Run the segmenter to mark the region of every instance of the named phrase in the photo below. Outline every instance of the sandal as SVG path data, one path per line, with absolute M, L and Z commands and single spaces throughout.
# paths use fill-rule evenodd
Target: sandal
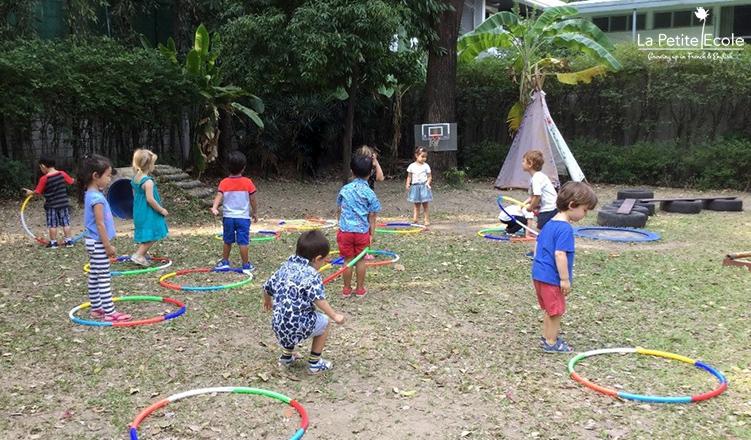
M 105 314 L 103 310 L 99 309 L 92 309 L 90 312 L 90 317 L 94 319 L 103 319 L 105 316 Z
M 360 289 L 358 289 L 355 291 L 355 295 L 358 297 L 363 297 L 367 294 L 367 290 L 364 288 Z
M 342 289 L 342 293 L 343 297 L 347 298 L 351 296 L 352 292 L 352 289 L 350 288 L 345 287 Z
M 104 317 L 104 321 L 109 322 L 118 322 L 129 321 L 132 319 L 131 315 L 126 314 L 119 312 L 115 312 L 113 313 Z
M 543 345 L 543 351 L 546 353 L 569 353 L 573 352 L 573 348 L 566 343 L 562 338 L 558 338 L 554 344 L 550 345 L 545 341 Z

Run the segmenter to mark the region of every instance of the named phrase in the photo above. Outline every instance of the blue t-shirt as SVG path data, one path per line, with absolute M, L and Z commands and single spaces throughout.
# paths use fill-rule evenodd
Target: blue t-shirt
M 325 291 L 320 274 L 311 266 L 306 258 L 294 255 L 290 257 L 263 285 L 264 291 L 272 297 L 273 309 L 272 328 L 280 344 L 284 347 L 293 347 L 311 336 L 315 328 L 317 320 L 315 301 L 325 299 Z
M 536 252 L 532 266 L 532 279 L 552 285 L 559 285 L 561 280 L 555 262 L 555 251 L 565 251 L 568 262 L 569 281 L 573 282 L 573 272 L 575 245 L 573 227 L 566 221 L 551 219 L 544 227 L 537 238 Z
M 104 223 L 108 238 L 110 240 L 115 237 L 115 226 L 113 216 L 108 202 L 103 194 L 99 191 L 87 190 L 84 197 L 84 221 L 86 229 L 85 237 L 98 241 L 102 241 L 97 228 L 94 210 L 94 206 L 98 204 L 102 204 L 104 208 Z
M 375 193 L 364 179 L 357 178 L 341 188 L 337 198 L 337 204 L 341 209 L 341 213 L 339 221 L 339 229 L 344 232 L 367 233 L 369 230 L 368 214 L 372 213 L 378 213 L 381 209 L 381 205 Z

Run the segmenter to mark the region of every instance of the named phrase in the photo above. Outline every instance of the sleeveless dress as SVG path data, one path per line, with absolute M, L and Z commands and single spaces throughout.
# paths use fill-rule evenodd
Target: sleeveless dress
M 134 235 L 134 242 L 141 243 L 156 241 L 165 238 L 168 234 L 168 229 L 165 218 L 148 204 L 143 186 L 146 181 L 152 180 L 153 184 L 153 197 L 161 206 L 161 199 L 155 182 L 151 177 L 147 176 L 142 178 L 140 182 L 136 183 L 135 176 L 131 181 L 131 185 L 134 193 L 133 218 L 135 230 Z

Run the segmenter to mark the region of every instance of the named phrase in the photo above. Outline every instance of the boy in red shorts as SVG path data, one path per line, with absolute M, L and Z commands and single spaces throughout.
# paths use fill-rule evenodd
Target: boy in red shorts
M 337 242 L 340 254 L 345 260 L 345 265 L 371 244 L 371 238 L 375 231 L 376 217 L 381 208 L 380 202 L 366 180 L 370 175 L 372 167 L 372 157 L 358 154 L 353 156 L 350 167 L 355 179 L 341 188 L 337 198 L 339 225 L 339 230 L 337 234 Z M 364 285 L 366 270 L 366 263 L 365 259 L 360 259 L 355 266 L 357 280 L 355 294 L 360 297 L 365 296 L 367 292 Z M 343 280 L 344 285 L 342 293 L 344 297 L 349 297 L 352 293 L 352 268 L 344 271 Z
M 537 245 L 532 268 L 532 277 L 539 304 L 544 312 L 543 335 L 540 341 L 543 351 L 550 353 L 568 353 L 574 350 L 559 336 L 562 316 L 565 312 L 566 297 L 571 291 L 575 247 L 573 229 L 570 223 L 583 219 L 589 210 L 594 209 L 597 203 L 597 197 L 589 185 L 581 182 L 569 182 L 563 186 L 558 194 L 556 204 L 558 212 L 541 231 L 537 239 Z

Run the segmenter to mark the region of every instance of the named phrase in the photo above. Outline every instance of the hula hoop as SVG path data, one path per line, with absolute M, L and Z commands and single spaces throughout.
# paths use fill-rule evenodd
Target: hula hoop
M 250 233 L 250 242 L 253 243 L 267 242 L 277 240 L 281 237 L 281 231 L 261 230 Z M 217 233 L 214 237 L 219 240 L 223 240 L 223 233 Z M 254 238 L 253 235 L 258 235 Z
M 423 225 L 413 223 L 403 222 L 388 222 L 379 224 L 375 231 L 376 233 L 399 234 L 403 235 L 420 233 L 427 228 Z
M 641 347 L 628 348 L 617 348 L 593 350 L 579 354 L 568 362 L 568 371 L 572 379 L 587 387 L 610 397 L 649 403 L 687 403 L 704 401 L 722 394 L 728 387 L 727 379 L 720 371 L 705 363 L 676 354 L 655 350 L 645 349 Z M 575 365 L 583 359 L 593 356 L 614 353 L 633 353 L 647 355 L 681 361 L 692 365 L 709 373 L 717 379 L 719 383 L 718 387 L 709 392 L 690 396 L 659 396 L 635 394 L 623 391 L 618 391 L 595 384 L 577 374 L 574 370 Z
M 508 213 L 502 205 L 501 200 L 505 200 L 516 204 L 523 205 L 523 203 L 517 200 L 507 196 L 499 195 L 496 200 L 498 206 L 509 218 L 514 220 L 515 223 L 531 233 L 536 236 L 538 236 L 539 232 L 527 226 L 520 222 L 512 215 Z
M 47 239 L 37 236 L 31 231 L 26 222 L 25 217 L 25 210 L 28 204 L 34 195 L 32 194 L 26 197 L 21 206 L 20 211 L 20 219 L 22 227 L 27 235 L 33 240 L 42 245 L 46 245 L 50 242 Z M 81 233 L 71 238 L 71 242 L 75 243 L 79 241 L 84 237 L 85 231 L 82 231 Z
M 650 242 L 660 240 L 661 236 L 657 233 L 642 229 L 634 228 L 616 227 L 592 226 L 574 227 L 574 236 L 582 238 L 618 242 Z M 631 235 L 631 237 L 625 237 L 625 235 Z M 615 236 L 619 234 L 622 236 Z
M 389 257 L 392 259 L 373 261 L 368 261 L 366 264 L 367 267 L 375 267 L 387 265 L 396 263 L 400 260 L 400 256 L 394 252 L 385 250 L 369 250 L 366 255 L 373 255 Z M 344 257 L 339 257 L 329 262 L 326 266 L 324 266 L 318 271 L 323 271 L 331 267 L 336 266 L 340 266 L 344 264 Z M 334 251 L 334 252 L 338 253 L 338 251 Z
M 477 235 L 484 238 L 497 241 L 510 241 L 510 237 L 507 235 L 499 236 L 501 235 L 493 235 L 492 232 L 505 232 L 505 227 L 497 227 L 493 228 L 489 228 L 483 229 L 477 232 Z
M 172 265 L 173 261 L 169 259 L 160 257 L 152 257 L 151 260 L 163 263 L 162 265 L 149 267 L 140 269 L 136 269 L 121 271 L 110 271 L 111 276 L 127 276 L 155 272 L 162 270 Z M 110 259 L 111 263 L 130 261 L 130 256 L 121 256 L 119 257 Z M 90 270 L 90 264 L 86 263 L 83 267 L 83 271 L 87 274 Z
M 274 399 L 287 404 L 294 408 L 300 416 L 301 420 L 300 427 L 289 440 L 297 440 L 302 439 L 309 425 L 309 421 L 307 412 L 303 406 L 297 401 L 282 394 L 271 391 L 261 389 L 245 387 L 215 387 L 213 388 L 205 388 L 192 390 L 172 395 L 151 405 L 138 414 L 135 418 L 129 425 L 130 440 L 138 440 L 138 429 L 142 421 L 151 414 L 157 410 L 165 407 L 170 403 L 186 398 L 199 395 L 220 393 L 237 394 L 258 395 Z
M 142 301 L 161 302 L 173 304 L 179 308 L 177 311 L 151 318 L 139 320 L 131 321 L 112 322 L 88 320 L 76 317 L 75 314 L 80 310 L 91 308 L 91 302 L 86 302 L 70 310 L 69 317 L 73 323 L 82 325 L 100 327 L 129 327 L 152 324 L 158 323 L 176 318 L 182 315 L 186 312 L 186 308 L 185 304 L 172 298 L 156 296 L 142 296 L 132 296 L 114 297 L 112 302 Z
M 323 284 L 325 285 L 331 282 L 337 278 L 344 273 L 346 269 L 352 267 L 370 251 L 370 249 L 366 247 L 365 249 L 348 263 L 338 270 L 324 279 Z
M 243 286 L 249 283 L 253 280 L 253 275 L 249 273 L 247 278 L 230 284 L 214 286 L 188 286 L 180 285 L 166 281 L 167 279 L 183 275 L 195 273 L 218 273 L 231 272 L 243 274 L 245 273 L 241 269 L 235 268 L 226 269 L 197 268 L 193 269 L 187 269 L 169 273 L 162 275 L 159 279 L 159 284 L 163 287 L 174 290 L 181 291 L 209 291 L 224 290 Z
M 337 221 L 315 218 L 308 218 L 304 219 L 286 220 L 281 220 L 278 224 L 284 231 L 293 232 L 302 232 L 311 230 L 332 228 L 337 226 Z

